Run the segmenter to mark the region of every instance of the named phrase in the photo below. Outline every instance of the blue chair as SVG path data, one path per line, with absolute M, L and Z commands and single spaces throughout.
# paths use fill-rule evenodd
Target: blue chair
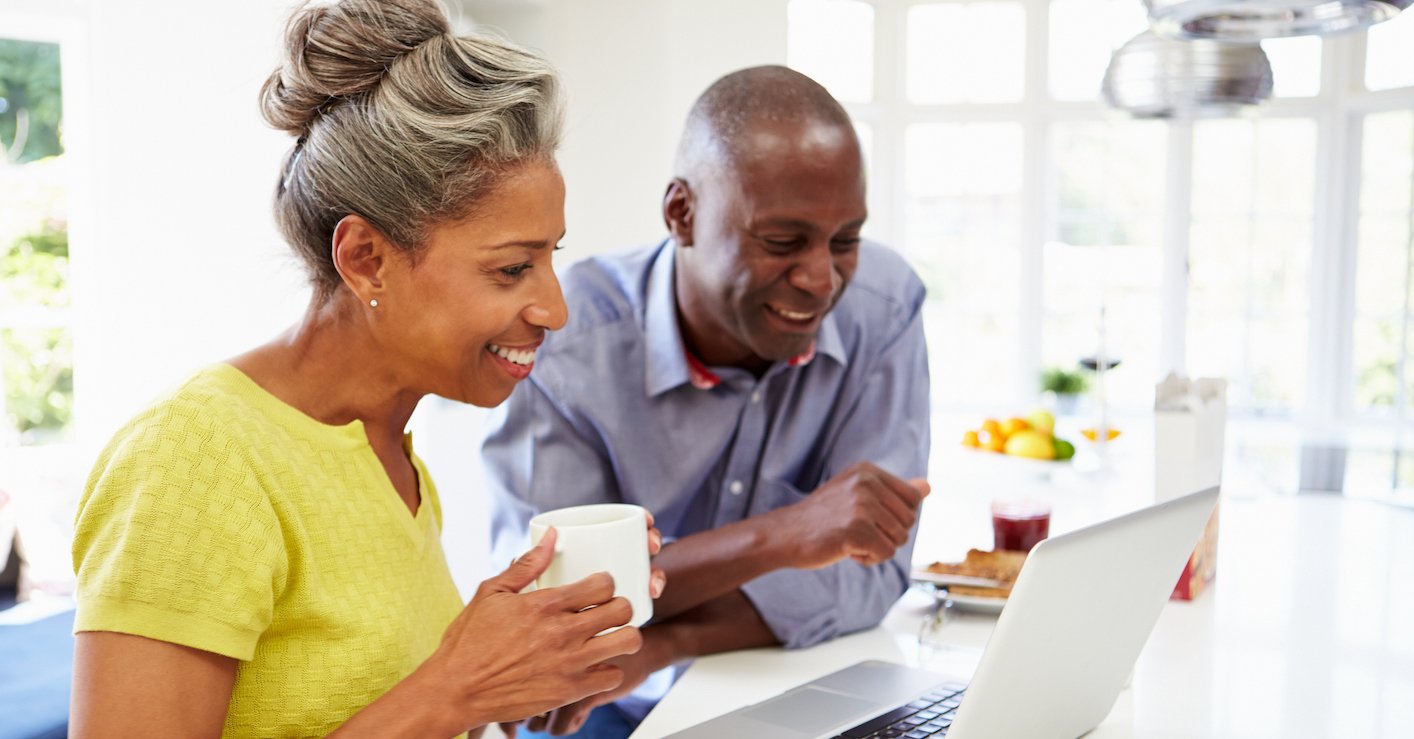
M 31 623 L 19 625 L 0 625 L 0 739 L 61 739 L 67 735 L 74 643 L 73 635 L 74 611 L 69 610 Z

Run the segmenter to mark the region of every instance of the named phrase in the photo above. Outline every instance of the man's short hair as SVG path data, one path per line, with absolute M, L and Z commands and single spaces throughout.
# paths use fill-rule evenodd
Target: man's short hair
M 838 126 L 853 131 L 852 123 L 846 111 L 823 86 L 807 76 L 783 66 L 770 65 L 747 68 L 731 73 L 717 80 L 697 100 L 690 111 L 677 153 L 674 174 L 688 179 L 703 163 L 726 164 L 735 162 L 740 153 L 741 134 L 758 123 L 806 121 Z

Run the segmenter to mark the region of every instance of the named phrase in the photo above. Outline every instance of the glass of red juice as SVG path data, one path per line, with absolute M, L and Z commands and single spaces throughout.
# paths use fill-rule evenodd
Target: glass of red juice
M 1018 501 L 995 501 L 992 505 L 992 519 L 994 538 L 994 549 L 1029 552 L 1035 545 L 1048 536 L 1051 512 L 1051 506 L 1043 501 L 1022 500 Z

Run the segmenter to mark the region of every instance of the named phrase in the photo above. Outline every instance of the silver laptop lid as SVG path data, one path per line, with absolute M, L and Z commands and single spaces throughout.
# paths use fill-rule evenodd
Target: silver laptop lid
M 1090 731 L 1107 716 L 1122 689 L 1219 497 L 1215 487 L 1040 542 L 1031 552 L 993 632 L 948 737 L 954 739 L 1013 737 L 1069 739 Z
M 1218 498 L 1218 488 L 1212 488 L 1040 542 L 1031 553 L 991 636 L 947 739 L 995 739 L 1002 736 L 1035 739 L 1074 739 L 1098 725 L 1107 716 L 1168 598 Z M 818 739 L 832 736 L 949 681 L 943 676 L 891 663 L 863 662 L 672 735 L 668 739 Z

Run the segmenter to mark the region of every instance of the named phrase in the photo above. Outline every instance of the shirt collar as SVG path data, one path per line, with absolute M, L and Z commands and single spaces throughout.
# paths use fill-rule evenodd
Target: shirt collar
M 693 387 L 703 390 L 710 390 L 722 382 L 722 378 L 710 369 L 688 349 L 684 346 L 683 353 L 689 369 L 690 381 Z M 815 358 L 817 342 L 812 342 L 805 352 L 787 361 L 786 366 L 792 368 L 807 365 Z
M 664 241 L 650 266 L 645 286 L 644 314 L 646 391 L 650 398 L 687 383 L 701 389 L 710 389 L 721 383 L 721 378 L 709 369 L 687 350 L 677 319 L 674 276 L 676 245 L 669 239 Z M 823 319 L 815 342 L 807 352 L 784 363 L 789 367 L 800 367 L 808 364 L 822 353 L 844 366 L 848 363 L 834 312 L 830 312 Z
M 646 293 L 644 303 L 645 365 L 646 391 L 652 397 L 691 381 L 690 372 L 676 315 L 675 290 L 674 286 L 675 244 L 669 239 L 664 241 L 650 265 L 645 287 Z

